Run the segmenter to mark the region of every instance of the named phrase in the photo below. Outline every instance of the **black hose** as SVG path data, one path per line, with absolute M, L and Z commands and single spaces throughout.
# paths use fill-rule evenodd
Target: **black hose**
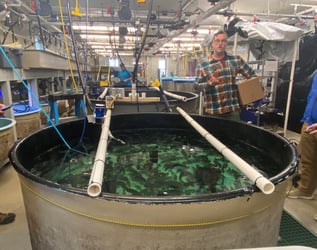
M 13 31 L 14 26 L 19 22 L 17 21 L 16 21 L 11 25 L 10 26 L 8 30 L 4 35 L 2 43 L 2 45 L 6 43 L 5 42 L 10 31 L 12 31 L 14 37 L 14 29 Z
M 37 19 L 38 25 L 39 25 L 40 37 L 41 43 L 42 41 L 43 48 L 46 48 L 46 46 L 43 34 L 41 23 L 37 7 L 37 5 L 35 5 L 35 7 L 36 11 L 35 11 Z
M 153 0 L 151 0 L 151 2 L 149 4 L 147 20 L 145 33 L 144 34 L 140 49 L 139 49 L 137 54 L 136 57 L 135 64 L 132 76 L 133 82 L 138 82 L 137 75 L 137 71 L 140 58 L 144 47 L 149 29 L 152 13 Z M 138 97 L 137 99 L 137 104 L 138 110 L 139 112 L 139 106 Z M 136 91 L 138 94 L 138 84 L 136 84 Z
M 138 63 L 140 59 L 145 43 L 149 29 L 150 24 L 151 20 L 152 12 L 153 0 L 151 0 L 150 4 L 149 5 L 147 20 L 145 33 L 143 37 L 142 43 L 137 55 L 134 68 L 133 75 L 133 81 L 137 80 L 136 79 L 138 66 Z
M 83 80 L 79 63 L 78 56 L 78 52 L 76 48 L 74 33 L 72 27 L 72 21 L 70 7 L 70 1 L 68 0 L 67 5 L 68 14 L 69 18 L 70 26 L 70 31 L 71 39 L 73 44 L 73 48 L 75 57 L 75 60 L 78 72 L 80 83 L 82 87 L 84 95 L 85 95 L 88 106 L 93 113 L 94 109 L 85 87 L 83 81 Z
M 162 89 L 161 85 L 159 86 L 160 94 L 165 104 L 168 111 L 171 112 L 172 112 L 172 109 L 166 96 L 163 89 Z

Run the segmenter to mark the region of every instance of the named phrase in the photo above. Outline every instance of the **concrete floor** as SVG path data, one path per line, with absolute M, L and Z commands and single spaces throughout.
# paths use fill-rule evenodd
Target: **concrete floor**
M 5 225 L 0 225 L 0 250 L 31 250 L 31 247 L 28 229 L 22 195 L 18 177 L 13 167 L 9 163 L 0 169 L 0 195 L 1 199 L 0 206 L 0 212 L 13 212 L 17 214 L 16 219 L 13 223 Z M 313 216 L 317 211 L 317 189 L 315 195 L 315 199 L 313 200 L 286 199 L 284 209 L 298 221 L 316 236 L 317 241 L 317 221 L 313 221 Z M 298 135 L 290 134 L 289 137 L 294 140 L 298 140 Z
M 1 200 L 0 207 L 0 211 L 4 213 L 8 212 L 12 212 L 16 213 L 16 218 L 14 222 L 6 225 L 0 225 L 0 250 L 32 250 L 31 246 L 25 213 L 23 201 L 19 180 L 17 174 L 11 165 L 8 164 L 0 169 L 0 194 Z

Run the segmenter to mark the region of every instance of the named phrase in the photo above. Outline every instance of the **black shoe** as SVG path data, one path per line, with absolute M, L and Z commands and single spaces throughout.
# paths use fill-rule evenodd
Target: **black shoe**
M 0 224 L 8 224 L 14 221 L 16 216 L 16 214 L 12 213 L 6 213 L 8 214 L 0 213 Z

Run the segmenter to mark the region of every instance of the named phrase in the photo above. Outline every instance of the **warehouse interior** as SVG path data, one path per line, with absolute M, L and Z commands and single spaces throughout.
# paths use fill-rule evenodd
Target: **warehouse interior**
M 301 139 L 302 119 L 317 71 L 317 0 L 107 0 L 2 0 L 0 6 L 0 101 L 6 108 L 0 116 L 0 213 L 15 213 L 14 221 L 0 225 L 0 249 L 182 249 L 317 249 L 317 189 L 313 192 L 312 199 L 292 199 L 287 196 L 297 184 L 301 156 L 298 149 Z M 242 57 L 256 74 L 256 85 L 249 85 L 242 96 L 243 77 L 239 75 L 236 79 L 239 87 L 240 122 L 230 121 L 205 114 L 206 92 L 197 87 L 198 68 L 213 52 L 212 41 L 219 30 L 224 30 L 227 37 L 227 53 Z M 131 86 L 121 86 L 120 71 L 129 71 Z

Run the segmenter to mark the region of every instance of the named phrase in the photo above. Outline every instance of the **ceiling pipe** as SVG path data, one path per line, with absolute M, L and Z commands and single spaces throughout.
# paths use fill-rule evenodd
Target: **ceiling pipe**
M 39 16 L 40 21 L 45 24 L 52 28 L 54 30 L 60 33 L 62 33 L 62 30 L 58 28 L 54 25 L 51 24 L 41 16 Z M 17 1 L 19 5 L 28 11 L 28 12 L 33 13 L 35 14 L 33 10 L 28 6 L 20 0 L 15 0 Z
M 197 17 L 195 21 L 190 24 L 183 27 L 182 30 L 179 31 L 174 34 L 158 44 L 156 44 L 155 48 L 154 48 L 147 53 L 147 54 L 151 54 L 155 53 L 167 42 L 187 31 L 188 29 L 193 28 L 194 28 L 208 18 L 213 15 L 220 11 L 220 10 L 225 8 L 229 6 L 234 2 L 237 0 L 221 0 L 223 1 L 219 1 L 216 5 L 209 9 L 205 12 Z
M 101 17 L 89 17 L 88 19 L 88 23 L 94 23 L 92 24 L 101 23 L 105 23 L 120 24 L 133 25 L 135 24 L 135 20 L 120 20 L 119 18 L 105 17 Z M 151 25 L 159 25 L 164 24 L 168 25 L 175 24 L 175 22 L 174 20 L 170 21 L 158 20 L 151 20 Z M 138 18 L 138 21 L 143 24 L 146 24 L 147 22 L 146 18 Z M 74 17 L 73 19 L 72 17 L 73 22 L 83 22 L 82 19 Z M 51 25 L 55 24 L 55 25 L 59 23 L 55 22 L 50 22 Z
M 93 23 L 102 23 L 107 22 L 115 24 L 135 24 L 135 20 L 122 20 L 116 17 L 110 17 L 101 15 L 97 15 L 88 17 L 88 14 L 86 14 L 87 20 L 88 22 Z M 166 18 L 163 16 L 160 16 L 161 20 L 157 20 L 151 20 L 151 25 L 170 25 L 174 24 L 177 19 L 180 17 L 176 17 L 172 20 L 163 20 L 162 19 Z M 198 0 L 189 0 L 184 4 L 182 8 L 182 12 L 183 12 L 192 4 Z M 138 21 L 143 24 L 147 24 L 147 11 L 144 12 L 144 17 L 141 19 L 139 14 Z M 71 18 L 73 22 L 83 22 L 82 18 L 75 16 Z M 48 22 L 52 25 L 57 25 L 62 23 L 54 22 Z M 170 17 L 166 17 L 167 19 L 168 18 Z
M 209 9 L 201 15 L 199 15 L 193 23 L 192 25 L 193 27 L 200 24 L 202 22 L 211 16 L 215 14 L 220 10 L 226 8 L 232 4 L 232 3 L 236 1 L 237 0 L 223 0 L 221 1 L 220 1 L 213 7 Z
M 183 5 L 182 9 L 182 13 L 184 13 L 188 7 L 189 8 L 194 2 L 195 4 L 197 0 L 189 0 L 188 2 Z M 172 19 L 173 23 L 177 22 L 179 18 L 177 17 L 176 16 L 173 20 Z M 151 54 L 153 52 L 153 48 L 149 49 L 151 50 L 147 50 L 150 51 L 146 53 L 148 54 Z M 168 42 L 169 40 L 166 41 L 165 39 L 163 40 L 162 38 L 162 41 L 160 44 L 164 44 L 166 42 L 163 42 L 164 41 Z M 153 41 L 153 39 L 152 39 L 149 41 L 153 43 L 157 43 L 156 42 L 156 40 L 154 40 L 154 42 Z M 159 34 L 162 30 L 163 29 L 164 29 L 164 27 L 162 28 L 158 31 Z
M 303 19 L 314 19 L 314 17 L 313 15 L 309 15 L 293 14 L 282 14 L 264 13 L 255 13 L 253 14 L 249 13 L 231 12 L 230 11 L 230 15 L 243 16 L 258 16 L 267 17 L 284 18 L 299 18 L 299 17 Z M 226 12 L 218 12 L 214 14 L 221 15 L 226 15 Z
M 307 13 L 310 12 L 315 12 L 316 10 L 316 8 L 314 7 L 312 7 L 308 9 L 297 13 L 295 16 L 295 18 L 302 18 L 302 15 Z M 279 19 L 281 20 L 277 20 L 278 22 L 282 22 L 286 19 L 284 18 Z

